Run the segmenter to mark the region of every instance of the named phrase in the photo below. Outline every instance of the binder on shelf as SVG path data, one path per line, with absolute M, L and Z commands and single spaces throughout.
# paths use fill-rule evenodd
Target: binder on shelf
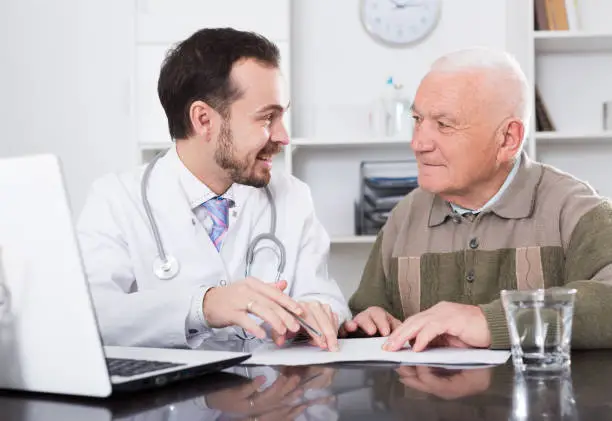
M 536 85 L 535 92 L 535 103 L 536 125 L 536 131 L 540 132 L 547 131 L 554 131 L 556 130 L 548 111 L 545 105 L 539 90 Z
M 550 30 L 579 30 L 579 28 L 577 0 L 534 0 L 534 29 L 543 31 Z
M 546 7 L 547 0 L 534 0 L 534 21 L 535 29 L 544 31 L 549 30 Z
M 550 30 L 569 30 L 568 24 L 567 15 L 565 4 L 565 0 L 546 0 L 547 17 L 548 25 Z

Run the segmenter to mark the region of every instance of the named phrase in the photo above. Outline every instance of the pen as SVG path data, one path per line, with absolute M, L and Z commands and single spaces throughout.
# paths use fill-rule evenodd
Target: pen
M 316 329 L 307 323 L 306 321 L 291 310 L 290 309 L 286 309 L 298 322 L 301 326 L 312 333 L 318 337 L 322 337 L 322 334 Z

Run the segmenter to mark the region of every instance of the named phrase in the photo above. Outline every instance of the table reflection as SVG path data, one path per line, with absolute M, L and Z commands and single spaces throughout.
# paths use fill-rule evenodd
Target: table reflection
M 0 395 L 0 406 L 3 420 L 20 420 L 34 421 L 60 419 L 67 421 L 76 420 L 141 420 L 154 421 L 255 420 L 261 421 L 284 420 L 337 420 L 336 398 L 328 387 L 334 382 L 336 369 L 322 366 L 310 366 L 302 368 L 289 367 L 276 369 L 268 367 L 252 367 L 250 371 L 254 377 L 250 378 L 239 373 L 244 367 L 239 367 L 191 381 L 182 382 L 160 389 L 120 395 L 104 400 L 100 400 L 32 394 L 6 393 Z
M 319 366 L 307 367 L 282 367 L 277 370 L 253 367 L 249 370 L 251 375 L 255 376 L 241 386 L 213 392 L 204 398 L 206 408 L 217 410 L 224 414 L 218 419 L 251 419 L 255 418 L 260 421 L 269 420 L 293 420 L 300 419 L 315 420 L 338 419 L 337 413 L 334 408 L 335 398 L 329 389 L 336 372 L 334 368 Z
M 485 391 L 489 388 L 493 371 L 493 367 L 461 370 L 436 367 L 420 366 L 403 366 L 395 370 L 399 377 L 398 381 L 408 388 L 417 391 L 427 393 L 445 400 L 451 400 L 481 393 Z
M 546 420 L 575 421 L 579 419 L 573 389 L 571 372 L 567 370 L 559 373 L 534 372 L 530 373 L 516 372 L 514 384 L 511 421 L 527 421 Z
M 320 420 L 331 421 L 339 419 L 362 420 L 501 420 L 526 421 L 543 419 L 568 420 L 612 420 L 612 352 L 603 351 L 573 354 L 571 370 L 560 376 L 537 376 L 515 373 L 511 363 L 494 367 L 467 367 L 407 366 L 383 363 L 357 363 L 293 367 L 239 366 L 218 373 L 152 390 L 115 396 L 102 400 L 0 391 L 0 411 L 3 420 L 38 421 L 51 419 L 100 421 L 121 420 L 155 421 L 194 420 Z M 242 351 L 259 345 L 239 343 L 224 343 L 222 349 Z
M 512 384 L 512 371 L 504 367 L 454 368 L 419 366 L 401 366 L 386 374 L 386 378 L 378 378 L 377 397 L 386 404 L 386 412 L 399 415 L 408 420 L 437 420 L 442 419 L 465 420 L 497 420 L 508 419 Z M 387 391 L 381 386 L 387 384 Z

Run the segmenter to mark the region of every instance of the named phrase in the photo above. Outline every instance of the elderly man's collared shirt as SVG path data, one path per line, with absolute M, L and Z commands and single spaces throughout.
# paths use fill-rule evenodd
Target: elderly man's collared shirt
M 497 202 L 507 189 L 516 175 L 520 166 L 521 158 L 519 154 L 510 172 L 502 185 L 495 195 L 490 198 L 481 208 L 475 210 L 464 208 L 460 206 L 450 202 L 451 207 L 456 213 L 460 215 L 464 215 L 470 213 L 477 214 L 486 209 L 490 207 Z

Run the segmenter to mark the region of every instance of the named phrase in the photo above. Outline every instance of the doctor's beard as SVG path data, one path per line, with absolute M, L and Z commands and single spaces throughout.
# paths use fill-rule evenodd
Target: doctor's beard
M 255 173 L 256 158 L 253 162 L 249 162 L 248 157 L 242 160 L 236 157 L 236 152 L 234 146 L 233 136 L 228 119 L 223 121 L 220 130 L 217 149 L 215 151 L 214 159 L 219 166 L 229 172 L 231 180 L 235 183 L 261 188 L 267 186 L 270 181 L 271 175 L 270 171 L 266 169 L 263 174 L 259 175 Z M 281 146 L 275 142 L 268 142 L 255 156 L 273 156 L 277 154 L 281 151 Z

